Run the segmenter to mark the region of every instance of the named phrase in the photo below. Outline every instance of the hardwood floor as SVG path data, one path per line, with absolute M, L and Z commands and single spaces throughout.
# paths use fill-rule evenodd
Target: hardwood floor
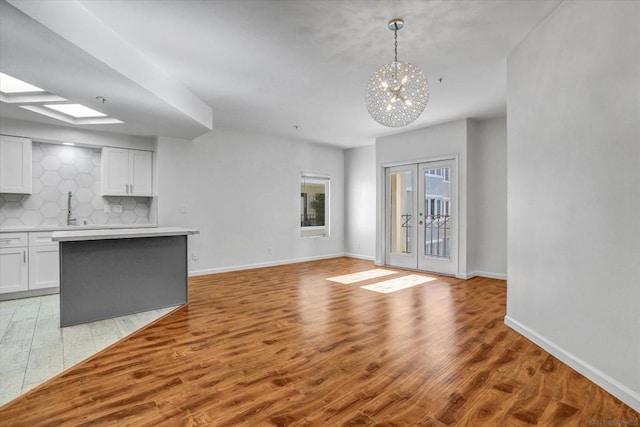
M 371 262 L 344 258 L 191 278 L 189 304 L 0 408 L 0 422 L 3 426 L 76 425 L 192 426 L 279 425 L 323 426 L 344 425 L 413 426 L 467 425 L 472 426 L 531 426 L 640 425 L 640 415 L 567 366 L 504 325 L 506 289 L 505 281 L 477 278 L 465 281 L 444 277 L 387 295 L 365 290 L 359 286 L 414 273 L 406 272 L 347 285 L 326 281 L 330 277 L 374 268 Z

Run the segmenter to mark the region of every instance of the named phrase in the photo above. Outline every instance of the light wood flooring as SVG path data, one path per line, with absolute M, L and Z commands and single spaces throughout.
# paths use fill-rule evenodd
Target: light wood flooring
M 387 295 L 359 288 L 361 286 L 416 273 L 400 271 L 393 275 L 351 284 L 330 283 L 326 278 L 373 269 L 372 262 L 341 258 L 321 261 L 197 277 L 190 280 L 190 303 L 0 408 L 1 426 L 93 426 L 108 425 L 157 426 L 246 426 L 279 425 L 322 426 L 347 425 L 412 426 L 532 426 L 640 425 L 640 415 L 593 383 L 504 325 L 506 282 L 481 278 L 464 281 L 444 277 Z

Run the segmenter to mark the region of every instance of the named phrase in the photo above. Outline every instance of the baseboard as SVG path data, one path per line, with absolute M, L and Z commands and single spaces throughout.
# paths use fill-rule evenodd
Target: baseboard
M 575 355 L 567 351 L 509 316 L 505 316 L 504 322 L 508 326 L 536 344 L 552 355 L 577 371 L 640 413 L 640 394 L 632 390 L 581 359 Z
M 55 287 L 51 288 L 47 288 L 31 290 L 1 294 L 0 295 L 0 301 L 33 297 L 50 295 L 59 293 L 59 287 Z
M 464 275 L 467 277 L 460 277 L 456 276 L 459 278 L 469 279 L 475 277 L 482 277 L 503 280 L 507 280 L 507 274 L 489 272 L 481 271 L 474 271 Z M 463 275 L 459 275 L 459 276 L 463 276 Z
M 357 254 L 349 253 L 345 253 L 344 256 L 352 258 L 366 260 L 371 261 L 375 261 L 375 257 L 373 256 L 369 256 Z
M 343 253 L 339 253 L 337 254 L 332 254 L 309 257 L 289 259 L 250 264 L 232 266 L 189 271 L 188 276 L 191 277 L 219 273 L 253 269 L 297 263 L 342 257 L 347 256 Z
M 467 280 L 477 276 L 482 277 L 504 280 L 508 279 L 507 278 L 506 274 L 495 273 L 478 271 L 467 273 L 457 273 L 454 275 L 450 275 L 458 279 Z M 370 260 L 374 261 L 374 265 L 379 266 L 386 266 L 378 260 L 376 260 L 372 257 L 364 257 L 356 255 L 349 254 L 345 254 L 345 256 L 363 259 Z M 419 272 L 421 270 L 414 270 Z

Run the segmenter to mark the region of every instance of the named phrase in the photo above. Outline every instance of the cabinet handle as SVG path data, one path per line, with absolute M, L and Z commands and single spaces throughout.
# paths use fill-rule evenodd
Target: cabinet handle
M 130 191 L 132 195 L 133 193 L 133 184 L 130 184 Z
M 26 251 L 23 251 L 23 263 L 26 263 Z
M 126 184 L 126 194 L 129 194 L 129 184 Z

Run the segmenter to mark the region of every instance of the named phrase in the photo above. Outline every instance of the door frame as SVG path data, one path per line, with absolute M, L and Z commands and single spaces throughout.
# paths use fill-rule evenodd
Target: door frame
M 453 269 L 455 273 L 448 274 L 444 273 L 437 274 L 460 276 L 459 268 L 460 262 L 460 185 L 459 153 L 453 154 L 414 159 L 403 161 L 384 163 L 380 165 L 379 175 L 381 178 L 379 189 L 381 195 L 381 199 L 379 204 L 380 226 L 380 239 L 379 246 L 382 265 L 388 266 L 387 251 L 388 240 L 387 231 L 387 223 L 388 219 L 387 208 L 387 200 L 388 194 L 386 178 L 387 169 L 392 167 L 403 166 L 442 161 L 452 161 L 455 168 L 456 178 L 452 188 L 455 192 L 452 214 L 457 216 L 452 227 L 454 234 L 456 253 Z M 415 269 L 417 271 L 417 264 Z

